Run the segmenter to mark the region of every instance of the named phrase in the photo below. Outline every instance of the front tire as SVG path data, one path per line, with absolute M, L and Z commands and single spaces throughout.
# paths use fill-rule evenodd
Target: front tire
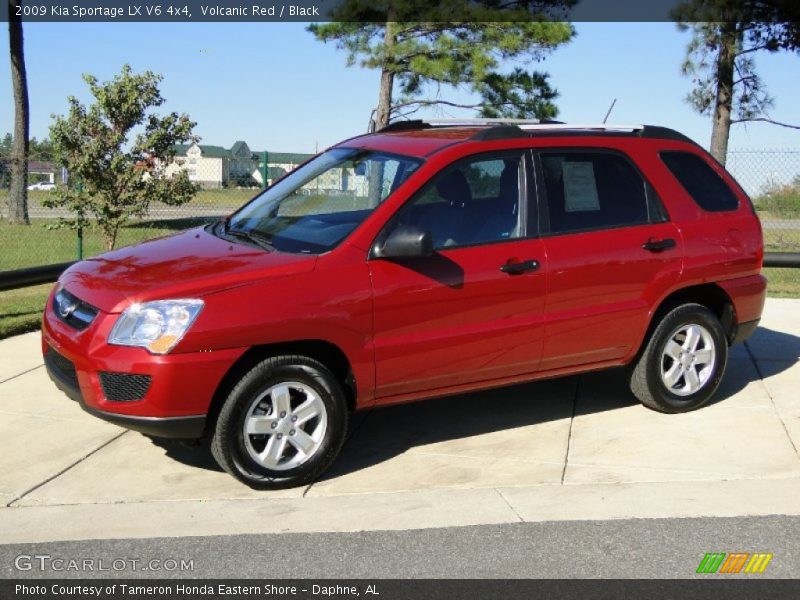
M 631 371 L 630 386 L 634 395 L 647 407 L 665 413 L 678 413 L 691 411 L 705 405 L 716 391 L 724 375 L 728 354 L 728 345 L 724 330 L 717 316 L 704 306 L 697 304 L 685 304 L 671 310 L 659 323 Z
M 332 464 L 344 443 L 348 415 L 345 395 L 337 379 L 322 363 L 304 356 L 276 356 L 264 360 L 249 371 L 232 390 L 222 407 L 211 440 L 211 451 L 218 464 L 227 472 L 254 489 L 278 489 L 303 485 L 312 482 Z

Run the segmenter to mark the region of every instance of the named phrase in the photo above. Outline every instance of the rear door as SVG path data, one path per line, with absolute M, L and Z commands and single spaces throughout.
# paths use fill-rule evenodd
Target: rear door
M 460 161 L 438 173 L 399 212 L 387 226 L 386 232 L 400 225 L 412 225 L 431 231 L 436 252 L 431 257 L 410 259 L 374 259 L 369 261 L 374 293 L 376 381 L 376 396 L 383 397 L 415 393 L 528 373 L 537 370 L 542 349 L 546 262 L 542 240 L 536 234 L 535 215 L 529 214 L 526 201 L 532 167 L 528 150 L 475 155 Z
M 670 221 L 654 191 L 631 160 L 622 152 L 596 148 L 581 149 L 547 149 L 536 153 L 539 198 L 545 247 L 548 258 L 546 317 L 547 321 L 541 368 L 546 370 L 620 359 L 632 351 L 648 321 L 650 308 L 662 293 L 678 279 L 682 267 L 683 245 L 679 231 Z

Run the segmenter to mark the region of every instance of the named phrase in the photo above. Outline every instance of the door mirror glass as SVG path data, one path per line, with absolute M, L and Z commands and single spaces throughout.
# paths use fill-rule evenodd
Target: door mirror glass
M 432 237 L 430 232 L 421 228 L 413 226 L 398 226 L 376 249 L 373 255 L 377 258 L 401 258 L 424 257 L 433 255 L 433 246 Z

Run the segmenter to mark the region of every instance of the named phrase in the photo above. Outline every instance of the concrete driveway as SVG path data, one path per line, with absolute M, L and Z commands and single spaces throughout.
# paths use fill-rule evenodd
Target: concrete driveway
M 724 383 L 711 406 L 685 415 L 664 415 L 645 409 L 633 399 L 620 372 L 604 372 L 371 411 L 357 415 L 342 455 L 326 478 L 305 488 L 275 492 L 254 492 L 218 470 L 207 451 L 174 443 L 159 443 L 91 417 L 55 389 L 43 369 L 37 332 L 0 342 L 0 533 L 5 543 L 81 539 L 314 531 L 359 531 L 560 520 L 785 514 L 800 514 L 800 311 L 799 300 L 769 299 L 761 327 L 747 344 L 734 347 Z

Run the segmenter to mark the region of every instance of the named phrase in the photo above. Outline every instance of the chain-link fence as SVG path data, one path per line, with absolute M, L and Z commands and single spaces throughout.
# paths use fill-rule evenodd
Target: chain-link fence
M 154 202 L 145 218 L 134 219 L 121 228 L 116 246 L 127 245 L 218 219 L 239 207 L 262 188 L 307 159 L 310 154 L 263 151 L 254 151 L 241 141 L 229 148 L 200 144 L 178 147 L 175 160 L 163 166 L 168 175 L 183 169 L 201 189 L 190 203 L 180 206 L 169 206 Z M 0 219 L 0 271 L 61 262 L 97 254 L 105 250 L 103 239 L 95 227 L 83 232 L 80 240 L 77 230 L 53 229 L 59 218 L 69 216 L 63 209 L 44 208 L 43 203 L 54 185 L 59 185 L 66 174 L 50 160 L 30 160 L 29 164 L 28 209 L 31 221 L 30 226 L 11 225 L 4 218 Z M 767 251 L 800 252 L 800 149 L 753 149 L 730 151 L 726 166 L 752 198 L 763 223 Z M 0 155 L 0 207 L 5 211 L 8 200 L 8 162 Z
M 276 179 L 306 160 L 310 154 L 253 150 L 244 142 L 237 142 L 230 148 L 200 144 L 176 147 L 176 156 L 172 162 L 157 166 L 169 175 L 184 169 L 190 180 L 197 184 L 199 191 L 189 203 L 176 207 L 154 202 L 144 217 L 131 220 L 120 228 L 115 247 L 132 244 L 217 220 L 235 210 Z M 44 203 L 56 185 L 73 184 L 40 143 L 32 152 L 28 164 L 28 203 L 29 225 L 11 224 L 6 217 L 8 213 L 10 174 L 10 142 L 7 135 L 0 143 L 0 272 L 65 262 L 100 254 L 106 250 L 104 239 L 97 226 L 82 230 L 52 228 L 61 218 L 70 216 L 64 208 L 45 208 Z M 0 338 L 38 328 L 43 305 L 52 283 L 0 292 Z
M 177 153 L 171 164 L 159 166 L 169 175 L 184 169 L 191 180 L 199 186 L 199 191 L 189 203 L 179 206 L 170 206 L 160 203 L 152 203 L 146 216 L 131 220 L 120 229 L 116 247 L 124 246 L 216 220 L 232 212 L 273 181 L 309 158 L 310 154 L 250 150 L 246 143 L 239 141 L 230 148 L 199 144 L 176 147 Z M 30 226 L 12 225 L 5 219 L 9 197 L 8 161 L 0 155 L 0 163 L 3 169 L 0 180 L 0 271 L 64 262 L 101 253 L 106 247 L 100 231 L 95 227 L 79 232 L 73 229 L 54 228 L 60 217 L 70 216 L 65 209 L 44 207 L 43 203 L 52 193 L 52 189 L 69 176 L 51 160 L 29 160 L 28 207 Z
M 266 186 L 307 159 L 309 154 L 253 150 L 244 142 L 237 142 L 230 148 L 201 144 L 178 147 L 174 160 L 169 165 L 160 165 L 169 175 L 183 169 L 200 189 L 191 202 L 177 207 L 154 203 L 145 217 L 131 220 L 120 229 L 116 246 L 128 245 L 219 219 L 235 210 Z M 44 153 L 29 160 L 28 205 L 30 225 L 11 225 L 5 217 L 9 195 L 9 159 L 0 152 L 0 271 L 4 271 L 70 261 L 98 254 L 107 249 L 98 228 L 90 228 L 78 234 L 76 230 L 52 228 L 59 218 L 69 216 L 65 210 L 45 208 L 43 202 L 67 175 Z M 800 149 L 753 149 L 730 151 L 727 167 L 753 199 L 763 223 L 766 251 L 771 252 L 800 252 Z M 0 292 L 0 337 L 36 327 L 44 298 L 51 285 Z M 788 269 L 773 269 L 770 274 L 772 294 L 800 295 L 800 271 Z M 349 189 L 357 184 L 357 173 L 342 173 L 342 177 L 348 177 L 353 181 L 336 181 L 335 189 Z
M 765 239 L 765 251 L 770 252 L 800 252 L 800 149 L 754 149 L 752 150 L 735 150 L 729 152 L 726 166 L 751 197 L 762 221 Z

